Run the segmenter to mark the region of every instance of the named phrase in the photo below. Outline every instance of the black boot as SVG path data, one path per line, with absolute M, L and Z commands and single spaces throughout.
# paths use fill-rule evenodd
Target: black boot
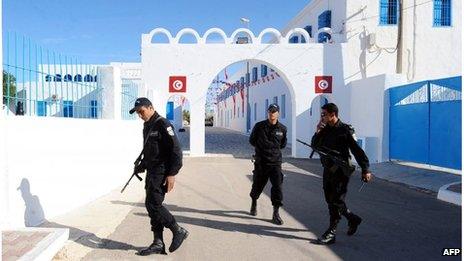
M 252 198 L 252 202 L 250 211 L 250 215 L 255 216 L 257 215 L 257 200 L 253 199 Z
M 279 213 L 279 208 L 278 206 L 274 206 L 273 216 L 272 221 L 273 223 L 279 225 L 283 225 L 283 221 L 280 216 Z
M 173 235 L 173 237 L 172 242 L 169 248 L 169 252 L 173 252 L 178 249 L 186 238 L 188 237 L 189 233 L 188 231 L 181 227 L 175 222 L 174 223 L 171 227 L 168 228 L 172 231 Z
M 154 233 L 154 240 L 152 244 L 148 247 L 137 252 L 136 254 L 141 256 L 145 256 L 153 254 L 162 254 L 166 255 L 167 254 L 165 250 L 165 245 L 163 241 L 163 239 L 162 232 L 160 233 Z
M 362 218 L 352 213 L 351 214 L 349 218 L 348 223 L 349 229 L 348 227 L 347 235 L 349 235 L 350 236 L 355 234 L 357 230 L 358 227 L 362 221 Z
M 336 239 L 336 229 L 332 228 L 329 228 L 322 236 L 315 241 L 314 240 L 314 244 L 327 245 L 329 245 L 335 243 Z

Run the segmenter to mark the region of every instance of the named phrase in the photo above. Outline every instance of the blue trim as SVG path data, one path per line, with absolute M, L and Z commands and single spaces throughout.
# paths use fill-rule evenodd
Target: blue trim
M 379 5 L 379 25 L 382 26 L 394 26 L 398 24 L 399 10 L 399 1 L 397 0 L 380 0 Z M 391 10 L 394 9 L 396 10 Z
M 452 9 L 451 0 L 434 0 L 433 3 L 433 11 L 432 15 L 433 19 L 432 24 L 433 27 L 452 27 Z

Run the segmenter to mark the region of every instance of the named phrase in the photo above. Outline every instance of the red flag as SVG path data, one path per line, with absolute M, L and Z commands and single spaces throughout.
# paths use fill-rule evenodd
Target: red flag
M 315 76 L 315 93 L 332 93 L 332 76 Z

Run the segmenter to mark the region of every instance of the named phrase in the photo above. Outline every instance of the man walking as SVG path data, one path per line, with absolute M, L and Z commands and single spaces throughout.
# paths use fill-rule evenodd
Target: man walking
M 140 165 L 136 167 L 136 172 L 141 173 L 147 170 L 145 182 L 146 197 L 145 204 L 150 218 L 151 228 L 154 234 L 154 239 L 152 244 L 148 247 L 137 252 L 138 255 L 144 256 L 152 254 L 166 254 L 163 233 L 164 227 L 169 228 L 173 234 L 172 242 L 169 248 L 169 252 L 173 252 L 180 247 L 182 243 L 188 236 L 188 231 L 178 225 L 175 219 L 172 215 L 162 204 L 166 193 L 170 192 L 174 188 L 175 180 L 175 176 L 179 171 L 182 166 L 182 152 L 176 135 L 170 122 L 158 114 L 154 109 L 152 104 L 149 99 L 141 97 L 137 99 L 133 108 L 129 111 L 130 115 L 137 111 L 138 116 L 144 121 L 143 135 L 144 139 L 143 159 Z
M 364 151 L 359 147 L 354 136 L 354 130 L 351 126 L 340 121 L 338 117 L 338 107 L 333 103 L 329 103 L 322 106 L 321 119 L 317 127 L 317 130 L 312 139 L 312 146 L 316 149 L 335 156 L 349 164 L 350 155 L 348 151 L 351 151 L 362 170 L 362 180 L 368 183 L 371 179 L 371 174 L 369 170 L 369 161 Z M 358 227 L 361 223 L 362 219 L 349 210 L 346 205 L 344 200 L 347 192 L 347 187 L 351 173 L 347 173 L 331 159 L 327 156 L 321 155 L 321 162 L 324 168 L 323 177 L 323 188 L 326 201 L 328 205 L 330 220 L 329 227 L 323 235 L 314 242 L 317 244 L 331 244 L 335 243 L 336 229 L 342 214 L 347 219 L 349 227 L 347 233 L 350 236 L 356 233 Z
M 272 222 L 281 226 L 283 222 L 279 214 L 279 209 L 282 205 L 283 196 L 282 191 L 283 176 L 281 170 L 282 156 L 281 149 L 285 148 L 287 141 L 287 127 L 278 121 L 279 115 L 279 106 L 276 104 L 271 104 L 268 108 L 268 119 L 260 122 L 256 123 L 251 133 L 249 140 L 250 144 L 255 147 L 255 156 L 252 188 L 250 194 L 252 201 L 250 215 L 257 216 L 257 201 L 265 186 L 269 179 L 272 185 L 271 192 L 271 199 L 274 210 L 273 213 Z

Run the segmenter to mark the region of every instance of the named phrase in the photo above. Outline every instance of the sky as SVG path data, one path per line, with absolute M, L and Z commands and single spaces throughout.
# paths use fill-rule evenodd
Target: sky
M 293 0 L 289 1 L 267 0 L 254 1 L 244 0 L 227 1 L 185 0 L 172 0 L 168 1 L 154 0 L 44 0 L 3 0 L 3 31 L 16 33 L 27 37 L 44 48 L 52 50 L 64 55 L 77 58 L 84 63 L 99 64 L 106 64 L 110 62 L 140 62 L 140 48 L 141 34 L 150 32 L 153 28 L 162 27 L 168 29 L 174 35 L 183 28 L 190 27 L 202 34 L 209 28 L 218 27 L 222 29 L 229 35 L 236 29 L 245 25 L 240 22 L 241 16 L 250 19 L 249 27 L 256 35 L 262 30 L 268 27 L 283 29 L 293 17 L 311 1 L 309 0 Z

